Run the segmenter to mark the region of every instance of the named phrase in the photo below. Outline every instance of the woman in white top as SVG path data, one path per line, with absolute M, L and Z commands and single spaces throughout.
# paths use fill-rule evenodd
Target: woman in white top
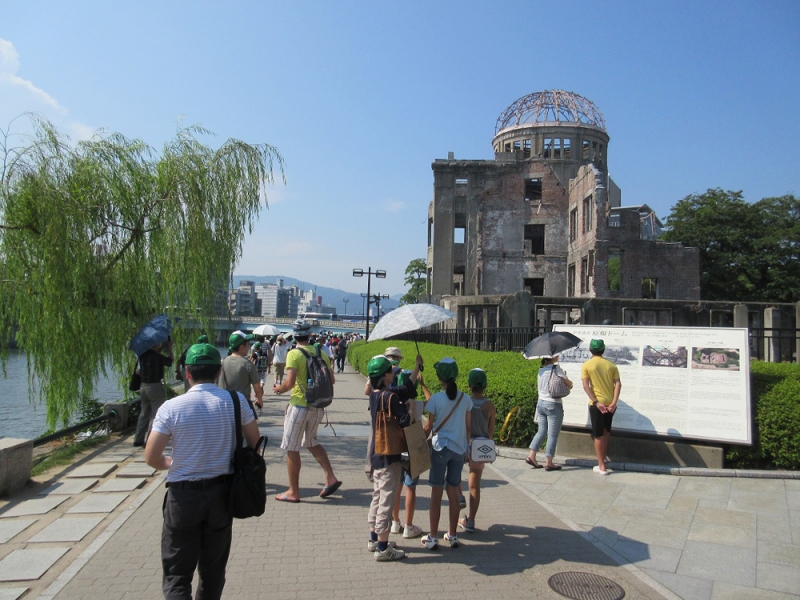
M 572 389 L 573 383 L 557 363 L 560 356 L 556 355 L 551 358 L 542 359 L 541 367 L 538 373 L 538 402 L 536 412 L 538 429 L 529 447 L 530 451 L 525 461 L 534 468 L 540 468 L 544 467 L 546 471 L 559 470 L 562 466 L 553 464 L 553 458 L 559 433 L 562 425 L 564 412 L 561 398 L 554 398 L 550 395 L 548 387 L 551 377 L 560 376 L 568 387 Z M 545 436 L 547 437 L 545 465 L 540 465 L 536 459 L 536 454 L 540 447 Z

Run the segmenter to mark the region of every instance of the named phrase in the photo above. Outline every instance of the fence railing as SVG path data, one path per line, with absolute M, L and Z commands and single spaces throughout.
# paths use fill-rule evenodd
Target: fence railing
M 544 327 L 508 327 L 506 328 L 466 328 L 422 330 L 398 336 L 394 339 L 422 341 L 488 351 L 522 351 L 531 340 L 550 330 Z M 750 358 L 771 362 L 800 362 L 797 353 L 797 345 L 800 338 L 800 329 L 790 328 L 749 328 Z

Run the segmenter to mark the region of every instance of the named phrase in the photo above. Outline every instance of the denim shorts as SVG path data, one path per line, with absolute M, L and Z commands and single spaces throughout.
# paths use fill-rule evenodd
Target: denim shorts
M 461 482 L 461 474 L 464 463 L 465 455 L 456 453 L 445 447 L 441 451 L 431 450 L 431 468 L 429 474 L 429 483 L 431 486 L 444 487 L 445 481 L 450 486 L 459 486 Z

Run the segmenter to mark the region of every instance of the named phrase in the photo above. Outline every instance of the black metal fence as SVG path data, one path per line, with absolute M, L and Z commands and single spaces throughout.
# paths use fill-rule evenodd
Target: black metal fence
M 494 352 L 499 351 L 522 351 L 531 340 L 550 330 L 544 327 L 508 327 L 504 328 L 466 328 L 421 330 L 415 333 L 410 333 L 394 338 L 404 340 L 414 340 Z M 750 328 L 749 334 L 751 358 L 772 362 L 798 362 L 797 345 L 800 334 L 800 329 L 788 328 Z

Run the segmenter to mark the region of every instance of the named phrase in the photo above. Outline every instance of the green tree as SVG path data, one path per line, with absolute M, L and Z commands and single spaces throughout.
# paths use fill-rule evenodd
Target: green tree
M 33 132 L 22 147 L 10 148 L 6 130 L 0 170 L 0 350 L 4 359 L 12 334 L 28 357 L 29 373 L 37 375 L 47 407 L 48 425 L 65 424 L 78 407 L 81 396 L 91 396 L 94 380 L 109 367 L 122 377 L 132 369 L 134 359 L 126 346 L 136 330 L 154 315 L 165 312 L 174 317 L 188 316 L 204 325 L 240 254 L 244 236 L 252 227 L 261 205 L 266 205 L 265 185 L 273 181 L 273 168 L 283 177 L 283 159 L 275 147 L 228 140 L 215 150 L 197 139 L 208 132 L 199 127 L 181 128 L 159 155 L 142 141 L 116 134 L 95 136 L 92 140 L 73 144 L 46 121 L 33 118 Z
M 411 286 L 407 293 L 400 299 L 400 305 L 417 303 L 420 296 L 426 292 L 426 280 L 427 266 L 424 259 L 419 258 L 411 260 L 405 271 L 405 275 L 404 284 Z
M 699 248 L 700 255 L 701 294 L 703 299 L 778 302 L 792 302 L 800 299 L 800 270 L 796 267 L 800 255 L 800 201 L 792 196 L 764 199 L 754 204 L 744 201 L 741 192 L 724 191 L 719 188 L 688 196 L 674 206 L 667 221 L 668 228 L 661 239 Z

